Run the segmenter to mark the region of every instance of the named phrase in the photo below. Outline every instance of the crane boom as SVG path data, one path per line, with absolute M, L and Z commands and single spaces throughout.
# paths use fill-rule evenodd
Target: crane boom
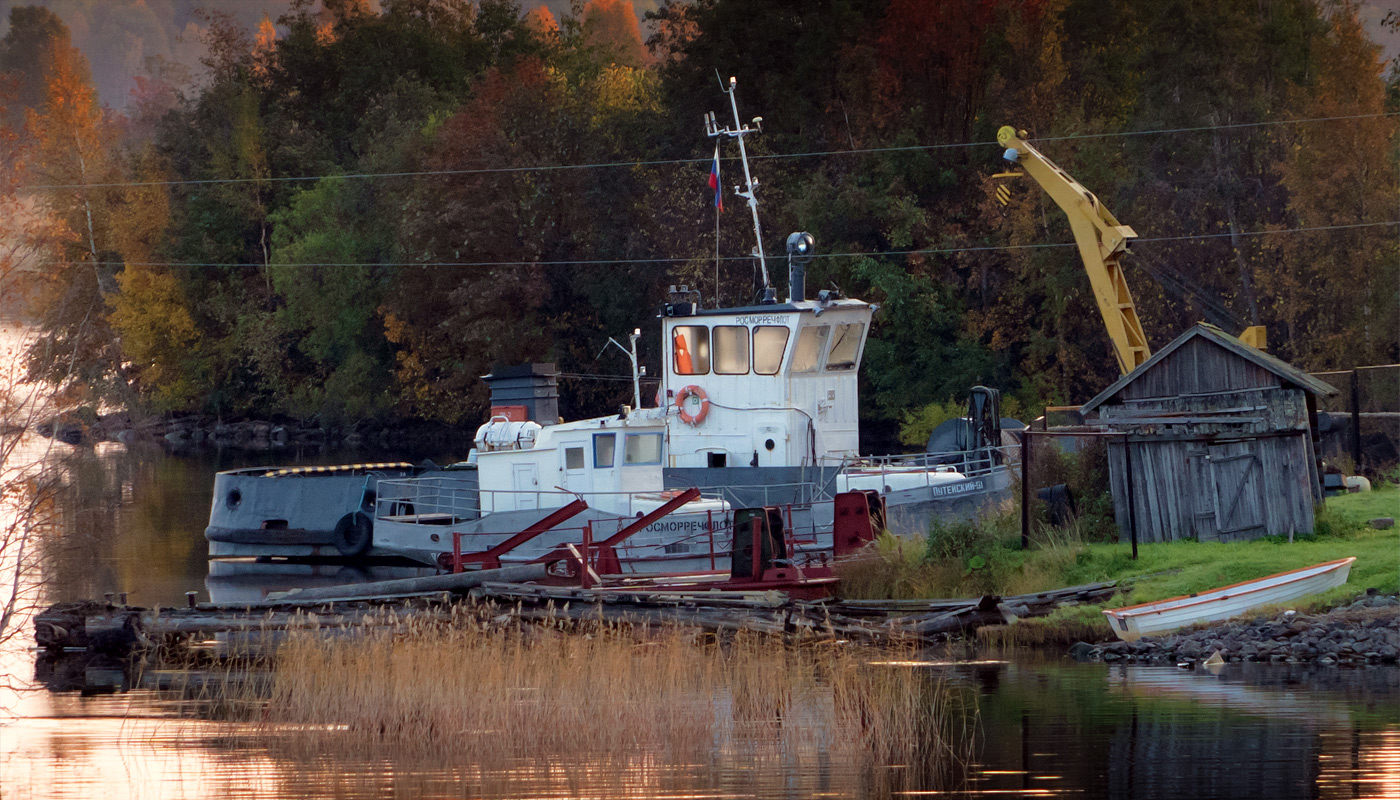
M 1119 260 L 1137 235 L 1130 226 L 1123 225 L 1101 204 L 1096 196 L 1028 142 L 1012 126 L 1004 126 L 998 132 L 998 143 L 1005 148 L 1006 160 L 1022 166 L 1066 213 L 1082 260 L 1089 277 L 1098 307 L 1110 337 L 1121 374 L 1126 374 L 1145 362 L 1152 355 Z

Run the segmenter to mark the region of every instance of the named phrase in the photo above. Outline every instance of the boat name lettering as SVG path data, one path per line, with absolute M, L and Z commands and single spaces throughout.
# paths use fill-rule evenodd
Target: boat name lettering
M 701 531 L 705 529 L 705 521 L 698 520 L 679 520 L 661 521 L 648 526 L 645 530 L 651 533 L 676 532 L 682 531 L 691 532 Z
M 931 487 L 933 497 L 944 497 L 985 490 L 985 481 L 979 478 L 974 480 L 956 484 Z
M 769 314 L 767 315 L 742 315 L 737 317 L 737 323 L 740 325 L 785 325 L 786 320 L 784 315 Z

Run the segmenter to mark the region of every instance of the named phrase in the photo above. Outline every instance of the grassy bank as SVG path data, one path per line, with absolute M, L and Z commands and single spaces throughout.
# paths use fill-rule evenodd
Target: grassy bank
M 988 629 L 984 635 L 989 640 L 1023 644 L 1053 643 L 1111 637 L 1100 609 L 1196 592 L 1348 556 L 1357 557 L 1347 585 L 1297 602 L 1293 607 L 1305 612 L 1333 606 L 1372 587 L 1386 593 L 1400 592 L 1400 529 L 1371 530 L 1366 520 L 1400 513 L 1400 487 L 1386 486 L 1372 492 L 1328 498 L 1314 534 L 1290 542 L 1274 538 L 1226 544 L 1186 541 L 1140 545 L 1138 560 L 1133 561 L 1128 543 L 1088 544 L 1073 526 L 1063 531 L 1041 527 L 1030 551 L 1021 551 L 1015 514 L 1001 513 L 977 523 L 935 526 L 926 542 L 887 538 L 877 543 L 871 556 L 843 568 L 847 594 L 857 597 L 951 597 L 984 594 L 1019 594 L 1099 581 L 1123 581 L 1132 591 L 1102 606 L 1067 608 L 1045 619 L 1024 621 L 1008 629 Z

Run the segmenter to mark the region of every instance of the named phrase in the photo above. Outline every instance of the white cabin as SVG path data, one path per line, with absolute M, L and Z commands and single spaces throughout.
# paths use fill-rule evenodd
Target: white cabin
M 793 467 L 834 464 L 858 454 L 858 371 L 874 307 L 862 301 L 840 299 L 714 310 L 694 309 L 688 304 L 668 304 L 663 329 L 666 357 L 660 398 L 664 405 L 675 406 L 678 398 L 684 401 L 666 421 L 669 434 L 666 467 Z M 708 411 L 699 419 L 702 404 L 686 387 L 697 387 L 708 401 Z
M 571 499 L 568 493 L 588 494 L 590 505 L 607 506 L 613 494 L 617 503 L 632 503 L 634 494 L 663 491 L 663 468 L 785 467 L 834 466 L 858 453 L 857 375 L 874 306 L 861 301 L 837 299 L 717 310 L 696 309 L 690 304 L 669 304 L 663 315 L 664 366 L 657 408 L 635 409 L 626 414 L 544 426 L 496 417 L 477 432 L 478 468 L 482 512 L 557 507 Z

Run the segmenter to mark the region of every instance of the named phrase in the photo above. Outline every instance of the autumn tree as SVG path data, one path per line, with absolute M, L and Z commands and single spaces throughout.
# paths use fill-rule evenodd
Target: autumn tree
M 1272 315 L 1281 323 L 1270 334 L 1282 352 L 1312 369 L 1345 368 L 1374 363 L 1390 363 L 1400 358 L 1400 250 L 1393 226 L 1351 227 L 1393 221 L 1399 189 L 1396 160 L 1397 126 L 1394 117 L 1386 117 L 1384 70 L 1379 47 L 1367 40 L 1354 4 L 1343 2 L 1330 6 L 1329 29 L 1315 47 L 1315 82 L 1294 89 L 1298 113 L 1305 118 L 1344 118 L 1325 123 L 1295 126 L 1280 134 L 1288 149 L 1277 166 L 1288 194 L 1287 227 L 1339 229 L 1269 237 L 1266 251 L 1274 260 L 1260 280 L 1271 299 Z

